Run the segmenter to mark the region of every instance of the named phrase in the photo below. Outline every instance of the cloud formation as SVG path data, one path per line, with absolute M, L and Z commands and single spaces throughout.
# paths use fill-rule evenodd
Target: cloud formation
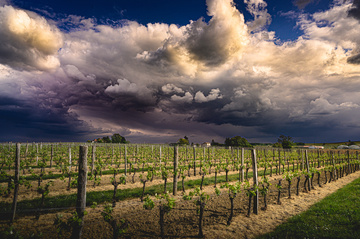
M 277 42 L 276 33 L 265 29 L 272 22 L 264 0 L 244 0 L 253 19 L 246 22 L 231 0 L 207 0 L 209 23 L 202 19 L 195 20 L 184 26 L 179 26 L 160 23 L 142 25 L 133 21 L 124 21 L 115 25 L 98 24 L 94 20 L 71 15 L 57 21 L 58 26 L 68 26 L 68 32 L 62 32 L 44 18 L 34 13 L 6 6 L 0 9 L 0 98 L 0 114 L 4 132 L 25 132 L 29 140 L 35 134 L 50 137 L 48 132 L 59 134 L 57 127 L 62 129 L 64 139 L 73 135 L 83 140 L 100 135 L 119 132 L 132 142 L 170 142 L 186 135 L 194 142 L 209 141 L 209 137 L 221 142 L 226 137 L 241 135 L 252 141 L 272 142 L 281 134 L 287 134 L 304 141 L 315 141 L 311 132 L 317 132 L 316 140 L 322 141 L 346 135 L 346 140 L 357 135 L 360 126 L 358 109 L 360 104 L 359 44 L 360 26 L 353 9 L 357 7 L 356 3 L 335 1 L 327 10 L 313 14 L 297 13 L 297 26 L 305 33 L 295 41 Z M 297 1 L 298 6 L 303 6 L 310 1 Z
M 0 63 L 21 69 L 26 69 L 49 70 L 61 66 L 56 56 L 57 52 L 62 47 L 62 35 L 56 27 L 52 26 L 42 17 L 32 12 L 27 12 L 23 10 L 16 9 L 8 5 L 0 7 L 0 38 L 2 42 L 0 45 Z

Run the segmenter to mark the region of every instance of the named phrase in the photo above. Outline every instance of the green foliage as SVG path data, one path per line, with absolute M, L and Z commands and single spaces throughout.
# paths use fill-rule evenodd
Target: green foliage
M 155 207 L 155 203 L 153 201 L 150 197 L 151 196 L 147 195 L 144 200 L 144 204 L 143 205 L 144 209 L 150 210 L 154 208 Z
M 283 178 L 288 181 L 291 181 L 296 175 L 294 172 L 288 171 L 284 173 Z
M 128 224 L 124 219 L 120 219 L 119 224 L 115 218 L 114 218 L 112 214 L 114 209 L 111 204 L 105 204 L 104 207 L 104 211 L 100 212 L 103 217 L 104 221 L 110 224 L 113 229 L 113 232 L 115 236 L 116 234 L 116 238 L 120 235 L 126 232 L 128 225 Z
M 255 184 L 252 188 L 249 181 L 246 181 L 244 185 L 244 191 L 245 191 L 247 196 L 251 196 L 249 195 L 255 196 L 256 194 L 256 190 L 258 189 L 256 185 Z
M 125 138 L 126 137 L 120 136 L 122 135 L 115 133 L 117 134 L 113 134 L 113 136 L 111 138 L 112 143 L 119 143 L 124 144 L 128 143 Z
M 272 147 L 277 148 L 282 148 L 282 144 L 278 142 L 277 142 L 273 144 Z
M 226 188 L 228 189 L 229 197 L 231 198 L 235 198 L 237 194 L 241 192 L 241 183 L 239 182 L 234 183 L 236 184 L 231 184 L 231 185 L 227 183 L 224 184 L 220 187 L 222 188 Z
M 215 189 L 215 193 L 218 197 L 221 193 L 220 189 L 216 187 Z
M 292 148 L 293 144 L 294 144 L 292 138 L 293 137 L 282 135 L 280 135 L 278 139 L 278 143 L 282 145 L 282 148 L 287 149 L 288 149 Z
M 93 141 L 97 142 L 95 143 L 116 143 L 127 144 L 131 142 L 127 141 L 126 141 L 125 137 L 124 137 L 117 133 L 116 133 L 111 136 L 112 137 L 107 136 L 101 137 L 103 138 L 99 138 Z
M 37 189 L 37 191 L 38 193 L 43 195 L 44 197 L 48 195 L 50 191 L 49 188 L 52 184 L 53 186 L 53 180 L 51 180 L 44 185 L 46 186 L 39 186 Z
M 250 148 L 254 147 L 244 138 L 239 136 L 237 136 L 230 138 L 226 138 L 225 143 L 226 146 L 244 147 Z
M 159 194 L 155 194 L 156 199 L 158 199 L 159 207 L 163 208 L 166 213 L 170 212 L 170 210 L 174 208 L 176 200 L 173 197 L 172 198 L 168 192 L 167 193 L 158 195 Z M 147 195 L 144 200 L 144 204 L 143 205 L 144 209 L 151 210 L 155 207 L 155 202 L 151 199 L 149 195 Z
M 71 231 L 73 228 L 81 225 L 82 221 L 81 217 L 78 215 L 76 211 L 74 212 L 73 212 L 71 217 L 70 217 L 66 220 L 63 219 L 63 215 L 61 214 L 57 214 L 55 219 L 54 221 L 54 225 L 56 229 L 58 234 L 62 237 L 66 234 L 64 233 Z M 85 210 L 84 215 L 88 214 L 87 213 Z
M 180 138 L 177 143 L 179 145 L 189 145 L 190 144 L 188 139 L 186 135 L 184 138 Z
M 112 211 L 113 213 L 113 208 L 110 204 L 106 204 L 105 206 L 104 204 L 104 210 L 105 211 L 101 212 L 101 214 L 106 222 L 111 223 L 112 219 L 113 221 Z
M 188 195 L 184 194 L 183 197 L 184 200 L 192 200 L 194 196 L 197 197 L 194 202 L 197 206 L 200 206 L 202 204 L 207 204 L 205 203 L 209 200 L 210 196 L 201 190 L 200 187 L 196 187 L 193 191 L 189 192 L 189 194 Z
M 169 212 L 170 210 L 174 208 L 175 204 L 175 199 L 171 197 L 169 193 L 168 192 L 165 194 L 159 194 L 161 195 L 155 194 L 155 197 L 161 202 L 158 204 L 164 208 L 165 212 Z

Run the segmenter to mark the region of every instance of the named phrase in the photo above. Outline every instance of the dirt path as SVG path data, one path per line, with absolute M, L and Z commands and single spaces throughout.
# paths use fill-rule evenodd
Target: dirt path
M 360 172 L 356 172 L 334 182 L 323 184 L 322 187 L 315 186 L 316 189 L 309 192 L 310 193 L 300 192 L 299 196 L 294 195 L 292 199 L 283 198 L 281 206 L 274 203 L 268 204 L 268 211 L 262 211 L 257 215 L 253 215 L 249 218 L 243 214 L 237 216 L 230 226 L 221 225 L 217 225 L 209 227 L 206 227 L 207 234 L 207 238 L 234 238 L 238 239 L 245 238 L 252 238 L 272 231 L 277 226 L 284 222 L 291 217 L 307 210 L 314 204 L 356 179 L 360 177 Z

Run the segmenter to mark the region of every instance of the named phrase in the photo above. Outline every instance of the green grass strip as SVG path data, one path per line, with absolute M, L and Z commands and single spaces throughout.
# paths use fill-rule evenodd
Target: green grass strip
M 278 238 L 286 238 L 290 239 L 301 238 L 332 238 L 345 239 L 360 238 L 360 178 L 359 178 L 314 205 L 307 211 L 293 217 L 285 223 L 280 225 L 272 232 L 259 237 L 257 239 Z

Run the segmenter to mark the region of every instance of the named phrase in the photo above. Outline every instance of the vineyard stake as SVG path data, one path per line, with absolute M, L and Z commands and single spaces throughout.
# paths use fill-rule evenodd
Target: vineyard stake
M 14 183 L 15 185 L 13 202 L 12 207 L 12 211 L 11 224 L 12 224 L 15 218 L 17 202 L 18 197 L 19 185 L 19 180 L 20 162 L 20 151 L 21 145 L 22 144 L 18 143 L 16 145 L 16 149 L 15 166 L 15 174 Z
M 241 182 L 244 182 L 244 148 L 242 148 L 241 151 Z
M 307 170 L 308 175 L 310 175 L 309 164 L 308 157 L 308 153 L 306 149 L 305 151 L 305 158 L 306 162 Z M 310 191 L 311 188 L 311 182 L 310 177 L 308 181 L 308 187 Z
M 124 161 L 125 167 L 125 177 L 127 174 L 127 147 L 128 146 L 124 145 L 124 157 L 125 163 Z
M 94 144 L 92 147 L 92 155 L 91 170 L 91 175 L 93 175 L 94 169 L 95 158 L 96 154 L 95 155 L 96 150 L 96 146 Z
M 256 154 L 256 150 L 254 149 L 252 149 L 252 159 L 253 171 L 253 175 L 254 187 L 256 190 L 255 194 L 254 199 L 253 213 L 258 214 L 258 180 L 257 162 Z
M 178 171 L 177 173 L 178 167 L 178 146 L 174 146 L 174 166 L 173 183 L 173 195 L 176 196 L 177 192 L 177 187 L 178 179 L 177 175 Z
M 50 168 L 52 168 L 53 160 L 53 152 L 54 152 L 53 148 L 53 144 L 51 144 L 51 153 L 50 164 Z
M 85 213 L 86 201 L 86 195 L 87 173 L 87 162 L 88 146 L 80 146 L 79 153 L 79 161 L 78 182 L 78 189 L 77 193 L 76 210 L 78 216 L 81 222 L 73 228 L 71 238 L 78 238 L 80 239 L 82 234 L 82 230 L 84 222 L 83 218 Z
M 193 151 L 194 165 L 194 176 L 196 176 L 196 153 L 195 144 L 193 147 Z

